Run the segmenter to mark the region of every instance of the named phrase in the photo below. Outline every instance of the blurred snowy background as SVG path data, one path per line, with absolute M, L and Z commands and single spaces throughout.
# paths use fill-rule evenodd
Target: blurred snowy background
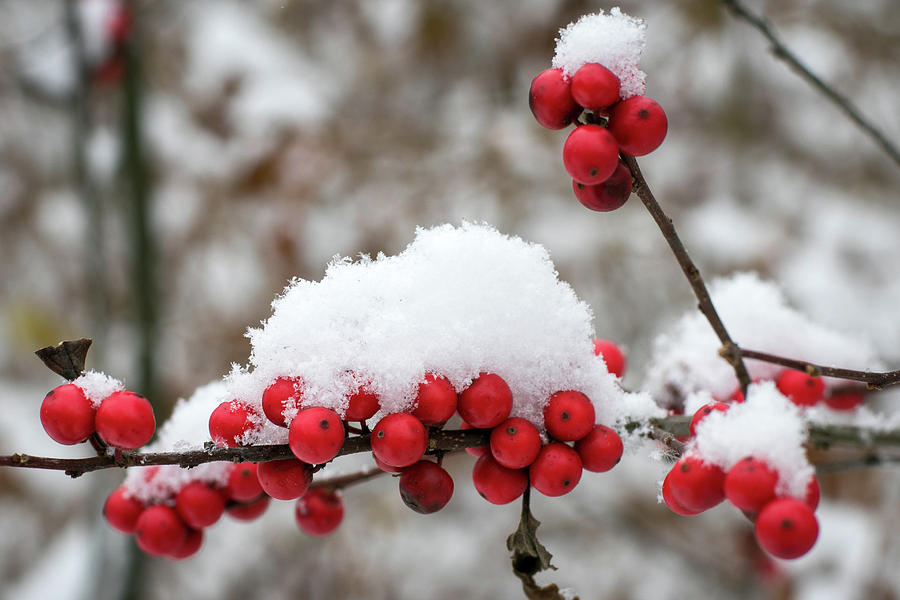
M 86 448 L 61 448 L 48 439 L 38 424 L 39 401 L 58 381 L 31 353 L 41 346 L 84 335 L 95 339 L 88 361 L 151 397 L 161 421 L 176 400 L 248 359 L 245 329 L 269 315 L 269 303 L 293 275 L 318 280 L 331 256 L 401 251 L 417 226 L 479 219 L 548 248 L 563 278 L 594 308 L 596 335 L 624 343 L 630 354 L 626 385 L 639 388 L 654 337 L 695 304 L 689 288 L 637 197 L 613 214 L 590 214 L 575 201 L 560 158 L 565 133 L 542 130 L 526 105 L 529 81 L 550 63 L 557 30 L 581 15 L 610 5 L 564 0 L 134 1 L 131 46 L 118 48 L 115 35 L 129 28 L 111 0 L 0 0 L 0 453 L 86 456 Z M 716 0 L 622 1 L 623 10 L 648 21 L 647 90 L 669 113 L 669 135 L 661 148 L 640 163 L 706 277 L 753 269 L 781 285 L 794 305 L 822 324 L 870 339 L 888 366 L 900 366 L 900 170 L 868 138 L 771 55 L 758 33 L 731 17 Z M 458 490 L 446 510 L 428 517 L 410 512 L 387 477 L 346 492 L 347 518 L 337 534 L 323 541 L 306 538 L 293 526 L 292 503 L 276 502 L 256 524 L 224 520 L 210 530 L 202 553 L 185 564 L 136 559 L 131 543 L 100 520 L 102 500 L 122 479 L 121 473 L 95 473 L 73 481 L 58 473 L 0 470 L 0 596 L 7 598 L 516 598 L 522 592 L 508 565 L 505 537 L 517 526 L 518 504 L 498 508 L 480 500 L 470 484 L 470 458 L 449 459 Z M 650 447 L 631 452 L 611 474 L 587 476 L 569 497 L 534 500 L 543 540 L 560 570 L 538 578 L 574 588 L 584 598 L 897 598 L 900 594 L 900 476 L 888 467 L 823 475 L 822 535 L 813 553 L 790 564 L 768 562 L 755 547 L 748 522 L 725 507 L 691 519 L 676 517 L 655 500 L 665 465 L 649 461 Z M 811 68 L 844 92 L 894 141 L 900 140 L 900 17 L 895 0 L 751 2 L 768 15 Z

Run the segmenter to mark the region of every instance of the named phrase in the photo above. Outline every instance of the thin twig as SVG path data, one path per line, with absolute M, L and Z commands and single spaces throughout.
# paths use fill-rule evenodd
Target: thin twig
M 791 67 L 806 81 L 825 96 L 861 129 L 871 137 L 893 160 L 900 167 L 900 150 L 878 129 L 862 115 L 860 111 L 851 101 L 828 84 L 815 74 L 794 54 L 789 50 L 781 40 L 772 25 L 762 16 L 753 13 L 738 0 L 720 0 L 736 16 L 744 20 L 756 29 L 771 43 L 773 54 Z
M 731 350 L 722 355 L 733 367 L 741 389 L 744 394 L 751 380 L 741 357 L 737 351 L 737 345 L 733 342 L 712 301 L 704 281 L 697 267 L 688 254 L 676 231 L 671 218 L 669 218 L 658 203 L 644 178 L 636 160 L 632 156 L 623 155 L 623 159 L 629 169 L 634 180 L 634 190 L 652 216 L 669 245 L 698 300 L 698 307 L 712 327 L 724 348 Z
M 388 472 L 376 467 L 371 468 L 348 474 L 325 478 L 313 481 L 309 488 L 328 488 L 333 490 L 345 488 L 355 484 L 364 482 L 384 474 Z
M 866 383 L 869 389 L 879 389 L 900 383 L 900 370 L 885 372 L 875 372 L 861 371 L 842 368 L 829 367 L 805 361 L 788 358 L 738 347 L 737 351 L 742 357 L 777 364 L 801 371 L 816 377 L 825 376 L 862 382 Z

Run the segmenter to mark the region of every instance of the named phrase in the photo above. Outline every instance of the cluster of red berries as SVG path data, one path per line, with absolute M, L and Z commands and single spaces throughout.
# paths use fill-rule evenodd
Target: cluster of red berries
M 299 528 L 308 535 L 323 536 L 337 528 L 343 517 L 343 504 L 339 492 L 326 488 L 309 488 L 313 476 L 307 465 L 298 466 L 300 462 L 293 459 L 256 464 L 247 462 L 230 465 L 224 488 L 203 480 L 192 480 L 168 497 L 155 499 L 153 504 L 144 504 L 123 485 L 108 495 L 103 514 L 112 527 L 124 533 L 134 535 L 139 548 L 150 555 L 179 560 L 190 557 L 201 548 L 203 537 L 203 530 L 217 522 L 224 513 L 238 520 L 251 521 L 264 513 L 272 497 L 279 499 L 297 498 L 295 516 Z M 144 480 L 149 482 L 157 475 L 159 467 L 148 467 Z
M 810 407 L 822 403 L 834 410 L 845 411 L 851 411 L 863 403 L 864 396 L 861 390 L 856 388 L 847 388 L 839 389 L 828 392 L 823 379 L 798 370 L 783 370 L 774 379 L 777 389 L 794 404 L 800 407 Z M 745 398 L 738 387 L 725 402 L 743 402 Z M 753 383 L 759 383 L 763 379 L 757 379 Z
M 762 460 L 752 456 L 746 457 L 735 464 L 726 472 L 720 467 L 705 461 L 695 453 L 680 458 L 665 478 L 662 488 L 663 500 L 672 511 L 683 516 L 695 515 L 715 506 L 726 499 L 754 522 L 754 530 L 757 541 L 762 548 L 774 556 L 785 559 L 797 558 L 808 552 L 816 541 L 819 528 L 814 512 L 819 502 L 819 484 L 814 476 L 809 479 L 804 500 L 788 496 L 777 496 L 776 489 L 779 479 L 779 474 Z
M 61 444 L 71 445 L 83 442 L 96 432 L 103 441 L 110 446 L 123 449 L 135 449 L 149 442 L 155 431 L 155 419 L 151 405 L 146 399 L 130 391 L 116 391 L 104 398 L 97 409 L 79 386 L 70 383 L 56 387 L 47 394 L 40 407 L 40 417 L 43 428 L 52 439 Z
M 546 69 L 533 80 L 530 90 L 530 107 L 538 123 L 550 129 L 562 129 L 574 122 L 577 126 L 568 136 L 563 149 L 563 162 L 573 181 L 573 190 L 577 199 L 588 209 L 605 212 L 615 210 L 626 202 L 632 191 L 632 179 L 629 169 L 619 157 L 619 152 L 632 156 L 643 156 L 653 151 L 662 143 L 667 131 L 667 117 L 659 104 L 646 96 L 633 96 L 623 100 L 620 95 L 620 82 L 617 76 L 600 63 L 587 63 L 579 68 L 569 79 L 560 68 Z M 584 112 L 587 123 L 583 123 L 579 118 Z

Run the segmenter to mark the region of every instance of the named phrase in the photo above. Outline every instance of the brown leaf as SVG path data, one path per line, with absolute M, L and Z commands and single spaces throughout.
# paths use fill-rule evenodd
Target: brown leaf
M 84 370 L 87 352 L 92 343 L 92 338 L 82 338 L 77 340 L 63 341 L 54 346 L 49 346 L 39 349 L 35 353 L 49 369 L 70 381 L 76 379 Z

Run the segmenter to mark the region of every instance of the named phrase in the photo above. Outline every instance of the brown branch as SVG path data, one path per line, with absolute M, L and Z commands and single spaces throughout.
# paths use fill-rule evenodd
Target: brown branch
M 260 445 L 255 446 L 232 448 L 211 447 L 206 449 L 181 452 L 165 452 L 155 453 L 125 452 L 109 455 L 71 459 L 32 456 L 25 454 L 15 454 L 8 456 L 0 456 L 0 466 L 54 470 L 60 470 L 73 477 L 77 477 L 85 473 L 104 469 L 162 465 L 177 465 L 186 468 L 212 462 L 264 462 L 293 458 L 289 445 Z M 467 430 L 433 431 L 428 443 L 428 453 L 449 452 L 466 448 L 486 445 L 489 440 L 490 430 Z M 371 450 L 369 435 L 348 437 L 337 456 L 359 453 Z
M 778 58 L 784 61 L 804 79 L 833 103 L 848 118 L 872 138 L 895 163 L 900 167 L 900 150 L 878 129 L 862 115 L 860 111 L 851 101 L 828 84 L 815 74 L 794 54 L 789 50 L 781 40 L 772 25 L 762 16 L 753 13 L 738 0 L 720 0 L 736 16 L 742 19 L 756 29 L 771 43 L 773 54 Z
M 862 382 L 867 384 L 868 389 L 879 389 L 900 383 L 900 370 L 885 372 L 871 372 L 823 366 L 805 361 L 788 358 L 738 347 L 737 351 L 743 358 L 754 359 L 784 366 L 818 377 L 824 376 Z
M 634 190 L 653 218 L 669 245 L 698 300 L 698 307 L 712 327 L 724 348 L 730 349 L 722 356 L 732 366 L 743 393 L 746 394 L 746 389 L 751 380 L 745 365 L 737 350 L 737 345 L 733 342 L 712 301 L 704 281 L 697 267 L 690 257 L 679 237 L 672 221 L 662 209 L 646 182 L 635 158 L 623 154 L 623 159 L 630 171 L 634 180 Z
M 384 474 L 388 472 L 376 467 L 366 469 L 353 473 L 314 480 L 309 488 L 328 488 L 333 490 L 342 489 L 358 483 L 364 482 Z

